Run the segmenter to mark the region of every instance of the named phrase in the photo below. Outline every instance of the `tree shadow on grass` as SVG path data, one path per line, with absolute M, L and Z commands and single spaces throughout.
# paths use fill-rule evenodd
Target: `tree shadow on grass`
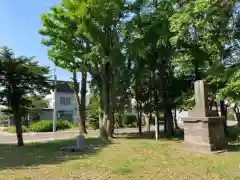
M 67 140 L 63 140 L 53 141 L 45 143 L 33 143 L 27 144 L 23 147 L 18 147 L 15 145 L 4 144 L 0 144 L 0 170 L 12 168 L 24 168 L 26 167 L 47 164 L 59 164 L 66 161 L 81 159 L 89 157 L 91 155 L 97 154 L 102 149 L 106 147 L 112 143 L 110 142 L 106 142 L 98 138 L 86 138 L 85 143 L 87 147 L 91 149 L 91 151 L 75 152 L 63 152 L 59 150 L 65 146 L 73 145 L 76 143 L 76 139 Z
M 128 133 L 119 133 L 115 134 L 116 139 L 117 138 L 134 139 L 155 139 L 155 132 L 153 131 L 149 131 L 151 132 L 142 132 L 141 136 L 140 134 L 136 132 Z M 184 138 L 184 133 L 182 129 L 177 130 L 174 134 L 175 135 L 171 137 L 167 136 L 166 132 L 162 131 L 159 132 L 158 140 L 162 140 L 160 139 L 165 140 L 182 141 Z
M 227 137 L 228 145 L 225 149 L 229 152 L 239 152 L 240 150 L 240 128 L 237 126 L 231 126 L 229 127 L 228 128 L 228 132 L 229 132 Z M 130 133 L 119 133 L 115 134 L 116 136 L 116 138 L 135 139 L 155 139 L 155 132 L 153 131 L 149 132 L 143 132 L 142 135 L 138 135 L 140 134 L 136 132 Z M 164 131 L 160 131 L 159 136 L 159 140 L 166 140 L 179 141 L 183 141 L 184 139 L 184 133 L 183 129 L 180 129 L 175 132 L 174 136 L 170 137 L 168 137 L 166 133 Z
M 229 143 L 228 145 L 228 149 L 226 149 L 230 152 L 240 152 L 240 126 L 239 128 L 236 124 L 235 126 L 232 126 L 228 127 L 228 132 L 227 139 Z

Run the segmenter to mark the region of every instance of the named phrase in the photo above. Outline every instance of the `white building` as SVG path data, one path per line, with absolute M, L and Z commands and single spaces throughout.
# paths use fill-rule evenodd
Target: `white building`
M 66 81 L 58 81 L 55 93 L 52 90 L 51 94 L 47 95 L 45 99 L 48 101 L 48 108 L 44 109 L 42 113 L 40 115 L 40 120 L 51 120 L 53 119 L 53 115 L 54 103 L 56 103 L 55 105 L 56 111 L 56 115 L 57 119 L 68 120 L 72 122 L 76 122 L 76 113 L 77 109 L 76 98 L 73 91 L 69 85 L 70 83 Z

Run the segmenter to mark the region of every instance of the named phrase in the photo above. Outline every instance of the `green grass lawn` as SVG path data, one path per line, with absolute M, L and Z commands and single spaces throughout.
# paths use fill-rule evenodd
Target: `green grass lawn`
M 106 143 L 96 138 L 89 138 L 86 140 L 89 147 L 95 148 L 95 151 L 90 153 L 71 152 L 67 153 L 59 152 L 58 149 L 64 146 L 75 143 L 75 140 L 57 141 L 42 144 L 38 143 L 32 144 L 28 144 L 24 147 L 19 148 L 13 145 L 0 145 L 0 179 L 19 180 L 36 180 L 41 179 L 45 180 L 60 179 L 72 180 L 81 179 L 85 180 L 89 179 L 100 180 L 122 180 L 126 179 L 141 180 L 146 180 L 150 179 L 155 180 L 166 180 L 170 179 L 179 180 L 183 179 L 196 180 L 206 179 L 213 180 L 227 179 L 232 180 L 240 179 L 240 152 L 228 152 L 216 155 L 210 154 L 195 154 L 187 152 L 181 149 L 182 145 L 181 140 L 162 140 L 156 141 L 151 139 L 129 138 L 121 138 L 114 140 L 110 143 Z

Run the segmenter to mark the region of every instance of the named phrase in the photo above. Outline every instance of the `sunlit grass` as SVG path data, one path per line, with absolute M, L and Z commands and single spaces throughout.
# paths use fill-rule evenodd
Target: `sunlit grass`
M 186 179 L 214 179 L 227 179 L 231 180 L 236 179 L 240 179 L 240 157 L 239 152 L 229 152 L 222 154 L 194 154 L 181 150 L 181 141 L 161 140 L 157 141 L 149 139 L 117 139 L 112 141 L 112 143 L 107 144 L 95 138 L 88 138 L 87 144 L 95 145 L 99 148 L 93 153 L 86 152 L 86 153 L 77 152 L 71 153 L 58 152 L 58 149 L 69 144 L 74 144 L 75 140 L 61 141 L 57 141 L 49 143 L 35 143 L 22 148 L 5 145 L 0 147 L 0 179 L 7 179 L 11 180 L 18 179 L 24 180 L 37 179 L 92 179 L 98 180 L 105 179 L 117 180 L 132 179 L 136 180 L 141 179 L 154 179 L 158 180 L 173 179 L 177 180 Z

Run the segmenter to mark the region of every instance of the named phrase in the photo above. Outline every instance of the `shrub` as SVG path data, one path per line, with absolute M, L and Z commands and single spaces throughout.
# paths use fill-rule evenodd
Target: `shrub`
M 99 129 L 99 118 L 95 116 L 94 117 L 92 116 L 90 117 L 88 117 L 87 121 L 88 119 L 88 126 L 86 126 L 90 129 L 94 129 L 93 130 Z
M 53 124 L 52 120 L 42 120 L 36 123 L 31 125 L 30 127 L 30 131 L 35 132 L 52 132 L 53 128 Z M 62 130 L 72 128 L 74 126 L 73 123 L 70 122 L 65 120 L 57 120 L 56 125 L 56 130 Z
M 11 133 L 16 133 L 16 127 L 15 126 L 12 126 L 4 128 L 3 132 L 4 131 Z M 29 130 L 26 126 L 22 126 L 22 131 L 25 132 L 29 132 Z
M 93 129 L 99 129 L 99 113 L 100 113 L 99 111 L 100 103 L 98 95 L 94 94 L 92 94 L 89 100 L 89 103 L 87 107 L 87 113 L 86 111 L 87 118 L 88 128 Z
M 159 122 L 161 125 L 164 121 L 164 114 L 159 114 L 159 117 L 158 115 L 160 122 Z M 150 120 L 150 124 L 152 125 L 155 125 L 155 116 L 154 114 Z
M 117 113 L 116 112 L 114 116 L 115 120 L 114 118 L 115 122 L 115 126 L 118 128 L 123 128 L 124 126 L 122 120 L 123 119 L 121 114 Z
M 133 126 L 134 123 L 137 123 L 137 119 L 136 115 L 132 114 L 125 114 L 124 116 L 123 114 L 122 121 L 123 125 L 126 126 Z
M 229 111 L 227 117 L 228 120 L 235 120 L 234 113 L 235 112 Z
M 160 121 L 164 121 L 164 114 L 159 114 L 159 117 Z

